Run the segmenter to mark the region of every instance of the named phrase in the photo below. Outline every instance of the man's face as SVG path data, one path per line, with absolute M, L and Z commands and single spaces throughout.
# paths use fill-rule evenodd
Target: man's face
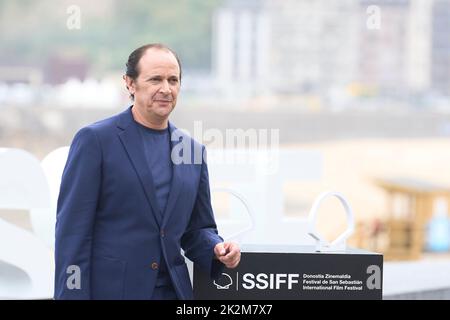
M 180 88 L 180 71 L 178 63 L 175 57 L 170 51 L 152 48 L 147 50 L 141 58 L 138 64 L 138 68 L 139 76 L 134 80 L 126 76 L 127 84 L 131 93 L 134 94 L 135 101 L 134 105 L 143 116 L 156 120 L 166 120 L 176 105 L 177 98 Z

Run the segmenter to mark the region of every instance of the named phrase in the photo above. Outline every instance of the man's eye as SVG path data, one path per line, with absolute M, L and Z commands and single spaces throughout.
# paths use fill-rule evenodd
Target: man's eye
M 178 83 L 178 79 L 174 78 L 169 80 L 171 81 L 170 82 L 174 83 Z

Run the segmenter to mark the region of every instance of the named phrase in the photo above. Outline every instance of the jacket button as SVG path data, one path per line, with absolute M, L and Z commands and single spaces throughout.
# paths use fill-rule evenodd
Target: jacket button
M 161 230 L 160 233 L 161 237 L 164 237 L 165 235 L 165 234 L 164 230 Z
M 155 262 L 154 261 L 151 265 L 151 267 L 153 270 L 157 270 L 158 268 L 158 264 Z

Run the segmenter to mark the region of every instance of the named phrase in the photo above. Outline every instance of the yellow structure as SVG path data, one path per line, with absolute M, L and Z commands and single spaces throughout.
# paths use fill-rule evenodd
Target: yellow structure
M 382 179 L 376 180 L 376 184 L 380 187 L 384 189 L 387 194 L 387 210 L 388 216 L 385 226 L 388 238 L 387 248 L 383 251 L 386 260 L 408 260 L 420 258 L 425 244 L 425 236 L 426 226 L 433 214 L 434 203 L 438 199 L 445 199 L 448 206 L 450 203 L 450 187 L 436 186 L 424 181 L 402 178 L 394 179 Z

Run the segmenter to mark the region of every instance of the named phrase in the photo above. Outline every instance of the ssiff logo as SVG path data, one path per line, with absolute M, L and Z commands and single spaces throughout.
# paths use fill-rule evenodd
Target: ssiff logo
M 213 282 L 217 289 L 221 290 L 224 289 L 229 289 L 233 282 L 232 277 L 225 273 L 222 273 L 222 276 L 219 280 L 220 284 L 217 283 L 215 279 Z

